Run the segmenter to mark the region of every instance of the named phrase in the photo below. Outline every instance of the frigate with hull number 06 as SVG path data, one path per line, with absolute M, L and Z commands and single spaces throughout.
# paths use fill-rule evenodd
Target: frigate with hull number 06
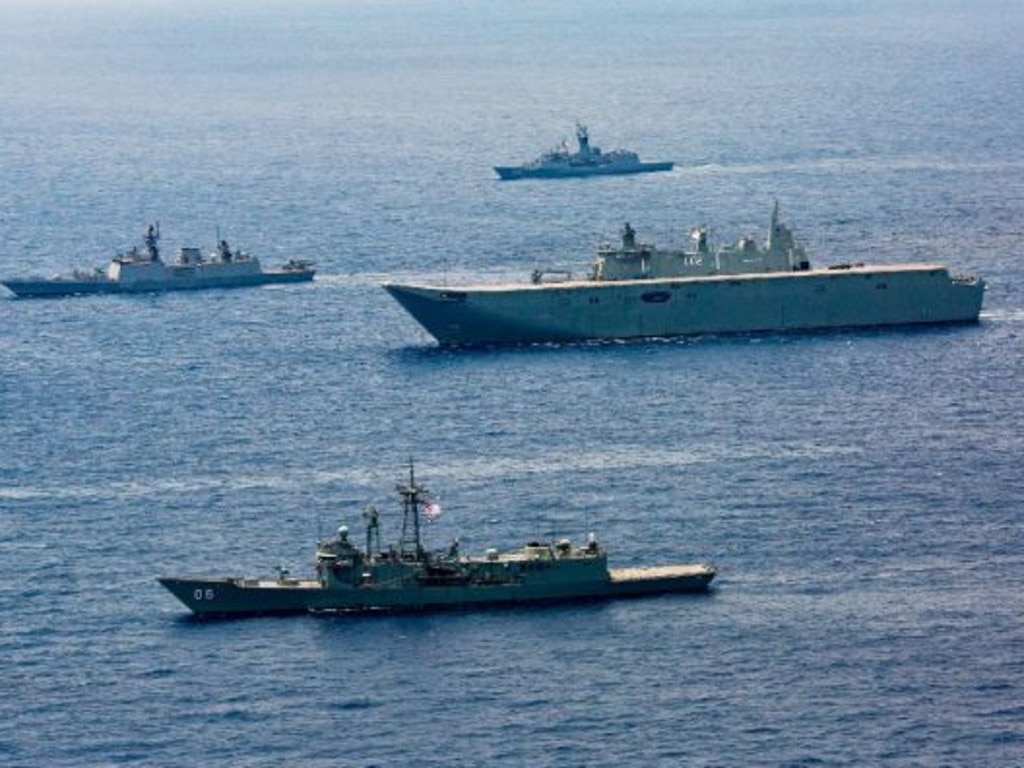
M 162 577 L 158 581 L 198 617 L 235 617 L 249 615 L 301 613 L 355 613 L 377 611 L 411 611 L 507 604 L 524 604 L 620 598 L 660 594 L 705 592 L 716 574 L 715 566 L 705 563 L 609 569 L 607 552 L 593 535 L 579 547 L 564 539 L 554 542 L 532 541 L 513 551 L 490 549 L 479 555 L 462 555 L 457 540 L 439 552 L 426 551 L 422 541 L 421 521 L 437 514 L 438 508 L 425 487 L 417 483 L 410 464 L 408 481 L 397 485 L 403 508 L 402 535 L 396 547 L 380 548 L 378 513 L 373 507 L 366 511 L 366 545 L 359 547 L 351 541 L 347 526 L 340 526 L 335 536 L 316 545 L 315 574 L 310 578 L 293 578 L 282 568 L 276 578 L 218 577 Z

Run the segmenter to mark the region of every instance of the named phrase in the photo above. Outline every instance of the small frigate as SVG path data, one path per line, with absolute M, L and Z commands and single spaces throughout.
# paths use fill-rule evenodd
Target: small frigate
M 986 284 L 980 277 L 952 273 L 940 263 L 882 264 L 846 263 L 812 269 L 805 250 L 797 244 L 791 230 L 781 222 L 776 201 L 767 240 L 762 247 L 751 237 L 740 238 L 734 245 L 710 248 L 707 227 L 691 228 L 692 247 L 680 250 L 663 249 L 640 242 L 627 222 L 619 245 L 601 245 L 589 274 L 535 271 L 528 283 L 449 285 L 386 283 L 383 287 L 443 346 L 473 346 L 738 333 L 795 331 L 831 328 L 977 322 Z
M 397 546 L 380 549 L 378 511 L 371 506 L 364 514 L 366 525 L 365 544 L 360 548 L 351 540 L 347 526 L 340 526 L 335 537 L 317 543 L 313 578 L 294 578 L 282 567 L 276 578 L 220 577 L 162 577 L 157 580 L 198 617 L 221 617 L 299 613 L 354 613 L 378 611 L 410 611 L 506 604 L 524 604 L 633 597 L 657 594 L 705 592 L 716 574 L 715 566 L 706 563 L 609 569 L 607 552 L 593 535 L 579 547 L 564 539 L 554 543 L 532 541 L 513 551 L 487 550 L 481 555 L 462 555 L 457 539 L 446 549 L 432 553 L 423 546 L 420 523 L 438 513 L 436 502 L 425 487 L 416 482 L 411 462 L 407 481 L 397 485 L 403 511 L 402 534 Z
M 292 259 L 279 269 L 264 270 L 258 259 L 239 250 L 232 251 L 226 240 L 218 239 L 217 251 L 205 257 L 196 247 L 182 247 L 175 261 L 166 262 L 162 259 L 159 247 L 159 226 L 149 225 L 143 239 L 143 251 L 136 247 L 113 258 L 105 269 L 80 270 L 47 278 L 14 278 L 0 282 L 20 298 L 40 298 L 103 293 L 145 293 L 212 288 L 230 288 L 311 281 L 315 273 L 312 262 Z
M 636 152 L 619 149 L 604 154 L 599 147 L 591 146 L 587 127 L 577 123 L 576 130 L 578 152 L 570 152 L 564 142 L 557 148 L 545 153 L 534 160 L 518 166 L 496 166 L 494 170 L 502 180 L 578 177 L 600 175 L 619 175 L 665 171 L 670 171 L 674 166 L 674 162 L 642 162 Z

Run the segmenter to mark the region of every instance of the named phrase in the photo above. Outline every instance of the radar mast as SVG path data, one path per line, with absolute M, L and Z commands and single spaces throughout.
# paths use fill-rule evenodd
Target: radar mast
M 419 485 L 415 482 L 413 462 L 410 458 L 408 484 L 399 483 L 396 487 L 402 497 L 403 515 L 402 533 L 399 545 L 400 554 L 403 559 L 421 560 L 424 556 L 420 533 L 420 507 L 423 498 L 428 492 L 424 486 Z

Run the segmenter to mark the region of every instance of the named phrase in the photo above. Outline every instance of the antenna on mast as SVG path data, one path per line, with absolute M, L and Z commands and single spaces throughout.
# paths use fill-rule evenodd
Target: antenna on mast
M 378 512 L 376 506 L 370 506 L 364 512 L 364 518 L 367 522 L 366 531 L 366 550 L 365 555 L 368 560 L 372 558 L 374 554 L 379 553 L 380 549 Z
M 409 479 L 408 484 L 398 484 L 397 489 L 402 498 L 403 512 L 403 520 L 402 533 L 399 546 L 401 556 L 405 559 L 412 559 L 419 560 L 423 558 L 423 550 L 421 541 L 419 508 L 423 497 L 428 491 L 425 487 L 418 485 L 415 481 L 413 461 L 410 457 L 409 468 Z

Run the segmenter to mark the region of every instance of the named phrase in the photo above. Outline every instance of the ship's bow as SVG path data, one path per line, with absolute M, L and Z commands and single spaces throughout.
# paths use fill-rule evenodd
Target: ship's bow
M 224 582 L 220 580 L 197 579 L 173 577 L 159 577 L 158 582 L 196 615 L 203 615 L 208 614 L 219 592 L 223 591 Z
M 523 178 L 523 169 L 519 167 L 515 167 L 495 166 L 494 170 L 501 180 L 511 180 Z
M 473 339 L 467 338 L 465 330 L 473 325 L 465 323 L 464 313 L 467 296 L 465 292 L 431 287 L 393 284 L 385 284 L 383 288 L 429 333 L 442 345 L 455 345 L 473 343 Z
M 261 615 L 305 613 L 308 609 L 312 596 L 322 591 L 317 583 L 293 580 L 279 581 L 225 577 L 219 578 L 192 578 L 164 577 L 157 580 L 198 617 L 231 617 Z

